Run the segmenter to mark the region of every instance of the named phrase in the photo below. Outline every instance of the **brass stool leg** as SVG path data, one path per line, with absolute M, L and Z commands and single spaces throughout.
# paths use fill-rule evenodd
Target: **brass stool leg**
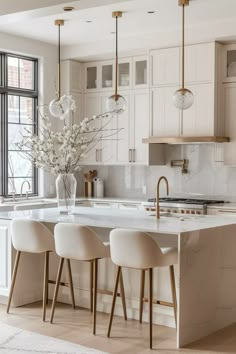
M 118 287 L 119 281 L 120 276 L 121 268 L 122 267 L 118 266 L 117 272 L 116 283 L 115 281 L 115 286 L 113 294 L 112 304 L 110 316 L 108 329 L 107 336 L 108 337 L 110 337 L 110 335 L 112 324 L 114 313 L 115 306 L 117 294 Z
M 72 308 L 75 309 L 76 305 L 75 307 L 75 303 L 74 291 L 73 284 L 72 275 L 71 268 L 71 264 L 69 259 L 66 260 L 67 264 L 68 274 L 70 289 L 70 292 L 72 304 Z
M 172 264 L 169 268 L 170 278 L 171 287 L 173 303 L 174 307 L 174 312 L 176 328 L 177 328 L 177 304 L 176 289 L 175 282 L 174 267 Z
M 120 291 L 122 303 L 124 316 L 124 319 L 127 320 L 127 315 L 126 304 L 125 295 L 124 286 L 123 277 L 122 270 L 121 268 L 120 275 Z
M 153 270 L 151 267 L 149 270 L 149 325 L 150 343 L 150 349 L 152 349 L 152 317 L 153 299 Z
M 53 321 L 54 314 L 55 310 L 55 307 L 57 299 L 59 287 L 62 273 L 64 261 L 64 258 L 60 258 L 60 260 L 58 270 L 56 284 L 55 286 L 53 300 L 51 312 L 50 323 L 54 322 Z
M 141 275 L 140 292 L 140 299 L 139 316 L 139 322 L 142 323 L 143 309 L 143 300 L 144 296 L 145 280 L 145 270 L 141 270 Z
M 11 284 L 9 297 L 8 302 L 7 309 L 7 313 L 9 313 L 9 311 L 10 307 L 13 294 L 16 278 L 19 262 L 20 259 L 21 251 L 17 251 L 15 261 Z
M 96 332 L 96 319 L 97 301 L 97 286 L 98 268 L 98 259 L 94 259 L 93 264 L 94 262 L 93 268 L 94 272 L 93 277 L 93 333 L 95 336 Z
M 48 259 L 47 262 L 46 277 L 47 277 L 46 284 L 46 304 L 48 304 L 48 300 L 49 286 L 49 258 L 50 252 L 48 252 L 48 257 L 47 255 Z M 46 260 L 45 261 L 46 263 Z
M 43 321 L 45 321 L 46 317 L 46 306 L 48 294 L 48 269 L 49 255 L 49 251 L 46 251 L 45 254 L 44 272 L 44 276 L 43 293 Z
M 93 267 L 94 269 L 93 261 L 91 261 L 90 264 L 90 311 L 93 312 L 93 271 L 94 273 Z

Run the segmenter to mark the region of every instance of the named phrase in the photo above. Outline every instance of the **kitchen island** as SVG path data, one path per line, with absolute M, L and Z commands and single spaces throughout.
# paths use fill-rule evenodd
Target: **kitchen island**
M 42 222 L 53 231 L 55 223 L 64 222 L 77 223 L 89 226 L 94 229 L 102 240 L 109 241 L 109 231 L 114 228 L 125 228 L 136 229 L 149 232 L 160 246 L 174 246 L 178 248 L 179 262 L 176 268 L 176 276 L 178 308 L 177 346 L 181 347 L 191 342 L 207 335 L 234 322 L 236 317 L 236 259 L 235 255 L 236 245 L 236 220 L 232 217 L 198 216 L 185 215 L 187 216 L 164 214 L 160 220 L 156 220 L 155 215 L 151 212 L 110 209 L 97 209 L 82 207 L 76 207 L 74 215 L 68 216 L 60 215 L 57 208 L 8 212 L 0 213 L 0 302 L 6 302 L 9 291 L 10 281 L 15 253 L 11 245 L 10 221 L 15 218 L 28 218 Z M 43 256 L 39 255 L 32 255 L 28 254 L 22 257 L 13 300 L 13 305 L 18 306 L 42 299 Z M 89 267 L 87 263 L 72 262 L 72 268 L 77 306 L 89 307 Z M 128 318 L 138 318 L 139 290 L 139 271 L 127 269 L 124 273 L 124 280 L 127 300 Z M 163 268 L 154 273 L 154 297 L 164 301 L 171 301 L 171 294 L 168 275 L 168 269 Z M 99 271 L 99 288 L 113 289 L 115 277 L 115 268 L 110 260 L 101 260 Z M 173 310 L 157 305 L 154 309 L 154 322 L 163 325 L 174 326 Z M 110 312 L 111 297 L 104 295 L 98 295 L 98 311 Z M 55 280 L 58 262 L 58 257 L 54 253 L 50 258 L 50 278 Z M 70 303 L 68 289 L 62 288 L 59 297 L 59 301 Z M 117 314 L 122 316 L 122 306 L 117 304 Z M 144 308 L 144 320 L 147 319 L 147 308 Z M 52 298 L 53 285 L 49 291 Z

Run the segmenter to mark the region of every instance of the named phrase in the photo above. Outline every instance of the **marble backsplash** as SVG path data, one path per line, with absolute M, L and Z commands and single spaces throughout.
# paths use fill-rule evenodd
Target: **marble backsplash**
M 168 146 L 166 153 L 167 159 L 167 164 L 163 166 L 86 166 L 80 173 L 78 177 L 78 191 L 80 196 L 84 196 L 83 183 L 83 172 L 92 168 L 98 170 L 98 176 L 104 180 L 105 188 L 105 197 L 147 198 L 155 196 L 156 183 L 159 177 L 163 175 L 167 177 L 169 182 L 171 195 L 178 195 L 190 194 L 198 196 L 204 195 L 211 197 L 223 196 L 231 201 L 236 201 L 236 168 L 226 166 L 221 162 L 216 162 L 216 152 L 215 145 L 194 145 Z M 170 161 L 176 159 L 185 159 L 189 159 L 189 174 L 182 175 L 180 167 L 170 167 Z M 163 182 L 161 194 L 165 196 L 165 186 Z

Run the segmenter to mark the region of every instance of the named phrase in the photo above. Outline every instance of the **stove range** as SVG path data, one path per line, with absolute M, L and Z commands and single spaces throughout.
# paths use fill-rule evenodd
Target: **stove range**
M 221 204 L 226 202 L 222 200 L 195 199 L 193 198 L 182 198 L 170 197 L 166 197 L 164 198 L 160 198 L 159 203 L 160 201 L 160 211 L 163 212 L 168 212 L 186 214 L 199 214 L 197 215 L 206 214 L 207 212 L 207 205 L 216 204 Z M 149 211 L 154 211 L 156 208 L 156 198 L 150 198 L 152 199 L 148 199 L 148 201 L 144 203 L 144 208 Z

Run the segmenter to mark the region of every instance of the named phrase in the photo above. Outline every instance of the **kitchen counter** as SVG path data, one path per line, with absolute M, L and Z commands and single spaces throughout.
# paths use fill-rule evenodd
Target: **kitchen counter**
M 157 221 L 153 213 L 142 211 L 121 210 L 117 208 L 101 209 L 77 206 L 74 215 L 60 215 L 57 208 L 6 212 L 0 213 L 0 298 L 9 294 L 9 287 L 11 274 L 14 262 L 14 251 L 11 245 L 11 220 L 15 218 L 28 218 L 42 222 L 53 232 L 55 224 L 59 222 L 79 223 L 90 226 L 105 241 L 109 240 L 110 229 L 121 228 L 137 229 L 149 232 L 159 245 L 166 246 L 173 246 L 178 248 L 178 264 L 175 268 L 178 306 L 177 347 L 181 347 L 210 334 L 235 322 L 236 308 L 236 286 L 235 282 L 236 266 L 235 250 L 236 246 L 236 221 L 234 217 L 183 215 L 164 216 Z M 43 257 L 39 255 L 24 254 L 20 267 L 21 271 L 13 298 L 13 305 L 17 306 L 41 300 L 42 295 Z M 140 272 L 124 269 L 123 273 L 129 317 L 137 319 L 139 312 L 139 290 Z M 72 262 L 72 267 L 75 286 L 76 304 L 83 307 L 89 307 L 88 285 L 89 281 L 89 267 L 85 264 Z M 154 283 L 159 285 L 154 290 L 154 297 L 160 300 L 171 302 L 171 292 L 167 268 L 163 268 L 154 271 Z M 99 260 L 99 288 L 113 289 L 116 270 L 110 259 Z M 154 305 L 153 323 L 174 327 L 174 318 L 172 309 Z M 109 313 L 111 306 L 111 297 L 103 295 L 98 297 L 98 310 Z M 50 257 L 50 278 L 55 280 L 57 271 L 58 261 L 56 254 L 52 253 Z M 59 301 L 68 303 L 70 298 L 66 288 L 59 295 Z M 122 305 L 118 302 L 116 311 L 118 315 L 122 315 Z M 49 298 L 53 296 L 53 286 L 49 291 Z M 62 281 L 67 281 L 67 275 L 63 273 Z M 149 318 L 145 307 L 144 318 Z
M 182 233 L 189 232 L 228 225 L 235 224 L 236 222 L 235 218 L 227 218 L 223 217 L 186 215 L 172 214 L 169 216 L 162 216 L 160 220 L 157 220 L 154 212 L 138 211 L 130 211 L 115 209 L 100 209 L 85 207 L 75 207 L 75 211 L 73 215 L 64 215 L 59 213 L 57 208 L 16 211 L 4 212 L 0 213 L 0 219 L 9 220 L 16 218 L 27 218 L 47 223 L 55 223 L 62 222 L 77 223 L 93 227 L 106 228 L 112 229 L 117 227 L 122 228 L 137 229 L 152 233 L 169 234 L 178 235 Z

